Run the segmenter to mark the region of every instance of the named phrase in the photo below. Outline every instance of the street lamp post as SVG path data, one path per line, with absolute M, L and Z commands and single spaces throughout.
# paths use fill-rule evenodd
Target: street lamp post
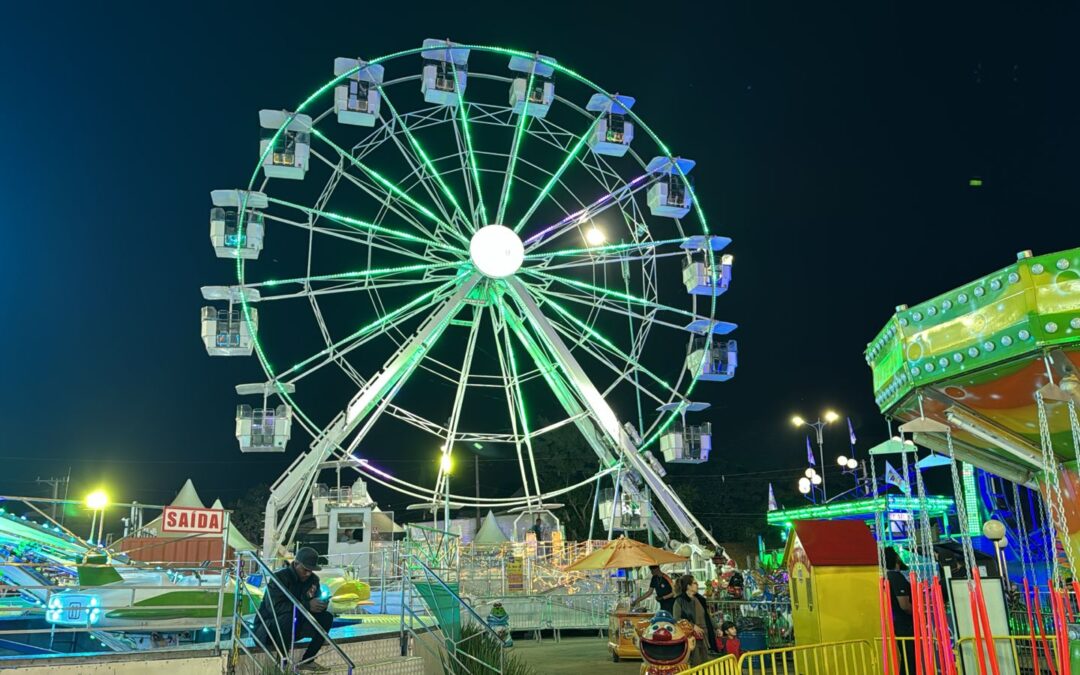
M 444 476 L 443 482 L 444 488 L 444 516 L 443 527 L 448 533 L 450 529 L 449 524 L 450 494 L 449 482 L 452 465 L 451 451 L 448 449 L 440 455 L 440 468 Z
M 839 419 L 839 414 L 832 410 L 828 410 L 823 414 L 824 420 L 820 419 L 812 423 L 807 421 L 799 415 L 795 415 L 791 419 L 792 424 L 797 427 L 808 426 L 815 430 L 818 449 L 818 453 L 821 459 L 821 465 L 822 469 L 821 474 L 822 484 L 821 484 L 823 500 L 828 501 L 826 477 L 825 476 L 826 472 L 825 468 L 827 463 L 823 451 L 823 430 L 825 426 Z

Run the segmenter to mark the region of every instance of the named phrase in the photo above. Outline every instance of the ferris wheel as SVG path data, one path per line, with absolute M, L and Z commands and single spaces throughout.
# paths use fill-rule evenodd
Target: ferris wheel
M 242 452 L 283 452 L 295 425 L 314 439 L 274 486 L 267 512 L 265 548 L 290 540 L 321 471 L 332 462 L 354 468 L 368 480 L 424 502 L 470 507 L 534 509 L 580 485 L 548 485 L 532 445 L 543 435 L 569 425 L 581 433 L 582 461 L 613 477 L 615 515 L 634 516 L 664 540 L 670 533 L 654 507 L 659 504 L 686 539 L 711 538 L 664 480 L 664 462 L 704 463 L 712 447 L 712 429 L 697 415 L 709 405 L 692 398 L 701 382 L 730 380 L 737 365 L 736 342 L 725 338 L 736 326 L 716 318 L 717 299 L 731 282 L 730 239 L 712 234 L 690 174 L 695 162 L 672 153 L 634 110 L 635 98 L 608 91 L 551 58 L 510 49 L 429 39 L 422 46 L 369 60 L 338 58 L 331 79 L 290 110 L 260 110 L 261 144 L 254 172 L 244 188 L 212 191 L 211 238 L 217 256 L 235 261 L 235 284 L 203 287 L 202 337 L 209 355 L 256 355 L 266 378 L 236 389 L 255 400 L 237 409 L 237 436 Z M 484 497 L 452 493 L 447 480 L 456 449 L 473 445 L 504 447 L 521 489 L 517 497 Z M 419 436 L 443 454 L 433 483 L 386 466 L 400 451 L 385 440 Z

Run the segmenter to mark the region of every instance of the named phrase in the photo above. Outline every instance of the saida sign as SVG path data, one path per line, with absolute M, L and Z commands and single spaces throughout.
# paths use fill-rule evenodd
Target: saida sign
M 164 510 L 162 516 L 162 532 L 219 534 L 223 532 L 224 526 L 224 510 L 168 506 Z

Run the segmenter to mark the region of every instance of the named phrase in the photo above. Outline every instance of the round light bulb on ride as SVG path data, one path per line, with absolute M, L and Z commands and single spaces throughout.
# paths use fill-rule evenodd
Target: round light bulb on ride
M 488 225 L 478 230 L 472 237 L 469 248 L 471 261 L 481 273 L 490 278 L 506 278 L 517 272 L 524 259 L 524 248 L 520 238 L 513 230 L 502 225 Z
M 805 477 L 809 479 L 815 475 L 816 475 L 816 470 L 812 468 L 807 468 L 804 473 Z
M 982 531 L 984 536 L 993 541 L 997 541 L 1003 539 L 1005 536 L 1005 527 L 1003 523 L 997 520 L 988 520 L 983 524 Z
M 598 246 L 604 244 L 606 240 L 604 233 L 596 227 L 592 227 L 585 231 L 585 241 L 590 246 Z
M 808 494 L 811 490 L 811 486 L 808 481 L 805 483 L 800 482 L 799 487 L 799 492 L 803 494 Z
M 858 469 L 858 461 L 853 458 L 849 458 L 846 465 L 848 469 L 853 470 Z
M 816 474 L 810 478 L 811 482 L 814 485 L 820 485 L 822 482 L 822 478 L 820 475 Z
M 839 455 L 837 458 L 837 463 L 842 467 L 847 465 L 848 459 L 847 457 L 843 455 Z

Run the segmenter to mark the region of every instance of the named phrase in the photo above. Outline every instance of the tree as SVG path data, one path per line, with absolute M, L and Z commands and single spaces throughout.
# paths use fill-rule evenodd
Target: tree
M 250 541 L 257 544 L 262 541 L 266 505 L 270 496 L 270 488 L 268 484 L 262 483 L 251 488 L 238 498 L 232 506 L 231 524 L 235 527 Z
M 576 484 L 592 476 L 598 470 L 598 461 L 575 425 L 565 425 L 535 438 L 533 442 L 533 450 L 538 465 L 537 470 L 550 480 L 549 485 L 566 486 Z M 588 537 L 591 516 L 594 487 L 586 486 L 560 496 L 557 501 L 566 505 L 560 517 L 569 540 L 582 540 Z

